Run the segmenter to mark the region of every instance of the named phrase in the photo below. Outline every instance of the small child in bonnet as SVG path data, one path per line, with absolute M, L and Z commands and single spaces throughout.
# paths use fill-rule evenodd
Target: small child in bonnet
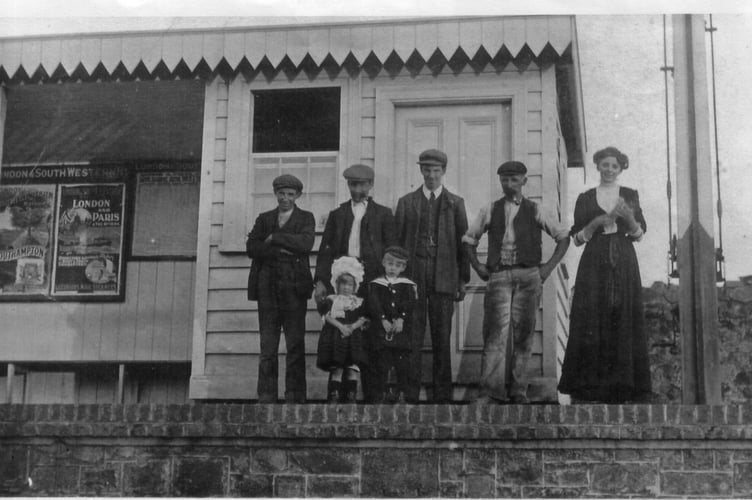
M 332 284 L 336 293 L 328 296 L 317 306 L 325 321 L 318 341 L 317 367 L 330 373 L 327 391 L 329 403 L 355 403 L 357 395 L 357 383 L 361 365 L 367 363 L 367 356 L 364 345 L 363 332 L 368 322 L 364 299 L 355 295 L 364 276 L 364 266 L 354 257 L 345 256 L 335 260 L 332 265 Z

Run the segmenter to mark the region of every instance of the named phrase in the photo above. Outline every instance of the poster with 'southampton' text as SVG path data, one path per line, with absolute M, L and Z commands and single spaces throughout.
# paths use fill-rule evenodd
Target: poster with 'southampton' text
M 0 297 L 45 295 L 49 293 L 49 272 L 50 268 L 52 216 L 54 209 L 55 185 L 26 185 L 24 186 L 0 186 Z
M 124 212 L 125 184 L 60 185 L 58 196 L 55 257 L 54 261 L 52 291 L 53 295 L 64 296 L 118 296 L 122 292 Z

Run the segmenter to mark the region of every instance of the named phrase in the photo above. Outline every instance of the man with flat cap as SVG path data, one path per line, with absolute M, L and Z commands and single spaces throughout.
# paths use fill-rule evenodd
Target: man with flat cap
M 397 236 L 399 244 L 408 251 L 408 267 L 405 274 L 417 284 L 418 300 L 415 307 L 410 369 L 410 386 L 406 399 L 411 402 L 418 402 L 422 378 L 422 350 L 427 320 L 430 326 L 433 357 L 433 401 L 439 403 L 451 402 L 453 397 L 450 342 L 455 301 L 461 301 L 465 294 L 465 284 L 469 281 L 470 273 L 469 265 L 462 248 L 462 238 L 468 226 L 463 198 L 448 191 L 442 184 L 447 166 L 447 157 L 445 153 L 436 149 L 428 149 L 420 154 L 418 163 L 424 182 L 420 188 L 400 198 L 396 211 Z
M 374 172 L 371 167 L 361 164 L 353 164 L 342 172 L 352 198 L 329 213 L 319 249 L 314 279 L 315 285 L 315 297 L 318 304 L 333 292 L 331 284 L 331 267 L 334 260 L 342 256 L 358 257 L 364 267 L 364 278 L 358 294 L 365 298 L 368 283 L 383 273 L 382 262 L 384 249 L 395 244 L 394 217 L 390 209 L 373 201 L 368 195 L 373 186 Z M 361 368 L 361 384 L 365 402 L 374 402 L 378 397 L 374 368 L 369 364 Z
M 258 311 L 260 334 L 260 358 L 257 390 L 259 403 L 276 403 L 278 395 L 278 351 L 280 336 L 280 328 L 284 330 L 287 353 L 286 360 L 285 401 L 289 403 L 304 403 L 306 399 L 305 332 L 305 320 L 308 300 L 313 287 L 309 264 L 309 255 L 314 243 L 315 220 L 312 213 L 298 208 L 295 202 L 302 195 L 303 183 L 293 175 L 281 175 L 273 180 L 272 186 L 278 205 L 276 209 L 259 214 L 246 240 L 247 254 L 252 260 L 248 283 L 248 300 L 258 301 Z
M 504 196 L 482 208 L 463 239 L 465 249 L 472 266 L 483 280 L 488 282 L 485 294 L 483 328 L 484 349 L 482 354 L 480 403 L 509 402 L 520 404 L 528 403 L 527 391 L 528 387 L 527 366 L 530 357 L 542 282 L 548 277 L 562 259 L 569 245 L 569 231 L 556 219 L 542 212 L 537 204 L 522 195 L 522 189 L 527 181 L 527 168 L 521 161 L 508 161 L 501 164 L 497 170 Z M 551 259 L 541 265 L 542 244 L 541 229 L 557 242 Z M 476 248 L 481 237 L 486 231 L 489 237 L 487 262 L 483 264 L 477 260 Z

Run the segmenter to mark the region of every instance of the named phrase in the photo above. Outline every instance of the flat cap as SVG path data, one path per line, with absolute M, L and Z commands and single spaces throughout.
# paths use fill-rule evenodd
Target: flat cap
M 497 172 L 498 175 L 512 175 L 525 174 L 527 173 L 527 169 L 523 162 L 516 161 L 508 161 L 503 163 L 498 167 Z
M 407 250 L 400 246 L 393 245 L 386 248 L 383 255 L 391 255 L 396 258 L 407 261 L 409 257 Z
M 418 164 L 421 165 L 436 166 L 440 166 L 445 167 L 447 163 L 447 157 L 445 153 L 437 149 L 428 149 L 420 153 Z
M 272 183 L 274 192 L 280 189 L 287 188 L 291 188 L 296 190 L 302 193 L 303 187 L 303 183 L 296 177 L 292 175 L 288 174 L 284 174 L 275 178 Z
M 344 170 L 343 174 L 344 178 L 348 180 L 365 181 L 373 181 L 374 177 L 374 172 L 372 168 L 366 165 L 362 164 L 353 164 Z

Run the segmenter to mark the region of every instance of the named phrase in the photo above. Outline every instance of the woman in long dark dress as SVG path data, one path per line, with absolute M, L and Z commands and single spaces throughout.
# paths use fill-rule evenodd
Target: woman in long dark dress
M 575 401 L 621 402 L 645 400 L 649 397 L 651 389 L 647 341 L 644 325 L 641 278 L 633 242 L 640 240 L 646 229 L 637 191 L 618 185 L 617 180 L 620 173 L 628 167 L 628 157 L 615 148 L 609 147 L 595 153 L 593 158 L 600 175 L 600 185 L 581 194 L 577 200 L 571 234 L 576 245 L 586 245 L 577 271 L 570 320 L 570 332 L 558 391 L 572 396 Z

